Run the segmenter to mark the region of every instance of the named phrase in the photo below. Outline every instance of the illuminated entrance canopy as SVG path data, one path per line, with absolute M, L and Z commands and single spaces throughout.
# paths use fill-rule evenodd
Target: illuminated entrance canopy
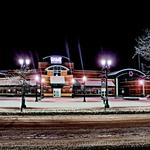
M 51 64 L 62 64 L 62 57 L 60 56 L 51 56 L 50 59 Z

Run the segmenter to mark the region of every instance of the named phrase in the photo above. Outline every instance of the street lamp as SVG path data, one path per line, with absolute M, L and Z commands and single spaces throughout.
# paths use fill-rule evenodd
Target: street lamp
M 72 99 L 74 97 L 74 93 L 73 92 L 74 92 L 74 88 L 75 80 L 73 77 L 71 81 L 72 82 Z
M 86 102 L 85 95 L 85 82 L 87 81 L 87 77 L 85 76 L 82 77 L 83 83 L 83 91 L 84 97 L 83 102 Z
M 23 81 L 22 84 L 22 95 L 21 110 L 22 113 L 24 107 L 25 108 L 26 108 L 25 99 L 25 90 L 26 82 L 25 75 L 28 69 L 30 63 L 30 59 L 26 59 L 20 58 L 18 61 L 21 67 L 21 76 Z
M 43 91 L 45 80 L 45 78 L 41 78 L 40 83 L 41 81 L 40 86 L 40 94 L 41 100 L 43 97 L 43 93 L 44 95 Z
M 109 108 L 110 107 L 108 101 L 108 80 L 107 82 L 108 76 L 108 72 L 112 63 L 113 62 L 109 59 L 103 59 L 101 60 L 101 64 L 103 68 L 103 69 L 105 72 L 105 90 L 106 88 L 105 93 L 106 91 L 105 96 L 105 101 L 104 99 L 105 108 Z
M 142 95 L 145 96 L 145 80 L 143 79 L 139 79 L 139 83 L 142 87 Z
M 36 86 L 36 98 L 35 102 L 38 102 L 38 83 L 40 83 L 40 99 L 42 99 L 42 95 L 43 93 L 42 94 L 43 88 L 42 89 L 43 85 L 44 87 L 45 79 L 41 77 L 41 74 L 39 78 L 39 75 L 37 75 L 35 76 Z
M 38 102 L 38 95 L 37 94 L 38 94 L 37 90 L 38 88 L 38 84 L 36 83 L 38 83 L 40 79 L 38 75 L 35 76 L 36 86 L 35 84 L 36 88 L 34 89 L 36 89 L 35 93 L 36 92 L 36 98 L 35 102 Z

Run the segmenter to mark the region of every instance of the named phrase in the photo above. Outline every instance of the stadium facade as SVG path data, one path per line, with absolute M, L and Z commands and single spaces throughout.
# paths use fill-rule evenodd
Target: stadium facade
M 76 70 L 74 67 L 74 63 L 70 61 L 70 59 L 66 57 L 57 55 L 45 56 L 42 61 L 38 62 L 38 69 L 30 69 L 23 73 L 26 75 L 24 77 L 26 82 L 25 93 L 27 95 L 34 95 L 37 93 L 42 96 L 59 97 L 69 96 L 70 97 L 79 96 L 83 96 L 84 93 L 87 96 L 98 96 L 105 95 L 106 93 L 105 73 L 101 70 Z M 150 94 L 150 81 L 145 78 L 145 74 L 135 69 L 127 68 L 129 69 L 124 69 L 119 71 L 108 74 L 107 86 L 108 96 L 141 96 L 141 95 L 145 96 Z M 1 71 L 0 76 L 0 95 L 12 95 L 18 96 L 22 94 L 22 73 L 19 69 L 17 70 L 9 70 Z M 144 85 L 140 85 L 138 81 L 140 78 L 144 78 Z M 38 75 L 40 80 L 36 81 L 34 77 Z M 85 84 L 83 81 L 83 76 L 87 77 Z

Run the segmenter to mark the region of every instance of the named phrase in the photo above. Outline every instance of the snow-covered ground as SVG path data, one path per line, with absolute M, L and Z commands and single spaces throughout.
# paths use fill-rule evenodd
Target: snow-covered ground
M 44 99 L 37 101 L 39 102 L 35 102 L 35 97 L 26 97 L 25 99 L 27 108 L 33 109 L 52 110 L 72 110 L 92 109 L 100 109 L 104 108 L 103 99 L 102 101 L 100 97 L 86 97 L 86 102 L 83 102 L 83 97 L 75 98 L 42 98 Z M 116 108 L 135 108 L 133 107 L 140 109 L 138 108 L 143 108 L 145 107 L 150 108 L 150 100 L 146 98 L 141 98 L 138 100 L 130 100 L 119 98 L 110 97 L 108 101 L 109 101 L 110 109 Z M 0 109 L 6 109 L 4 108 L 11 109 L 20 108 L 22 99 L 20 98 L 22 97 L 0 97 Z

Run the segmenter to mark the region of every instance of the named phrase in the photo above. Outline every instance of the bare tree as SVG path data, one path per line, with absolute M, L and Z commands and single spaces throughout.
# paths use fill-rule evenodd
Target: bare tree
M 143 35 L 138 37 L 136 40 L 137 44 L 134 48 L 135 48 L 135 53 L 133 57 L 133 58 L 137 55 L 138 55 L 139 67 L 139 69 L 142 69 L 140 70 L 148 74 L 149 74 L 150 70 L 149 72 L 150 66 L 146 64 L 150 61 L 150 30 L 148 29 L 147 29 L 145 30 Z M 143 58 L 144 61 L 142 62 L 140 61 L 140 57 Z

